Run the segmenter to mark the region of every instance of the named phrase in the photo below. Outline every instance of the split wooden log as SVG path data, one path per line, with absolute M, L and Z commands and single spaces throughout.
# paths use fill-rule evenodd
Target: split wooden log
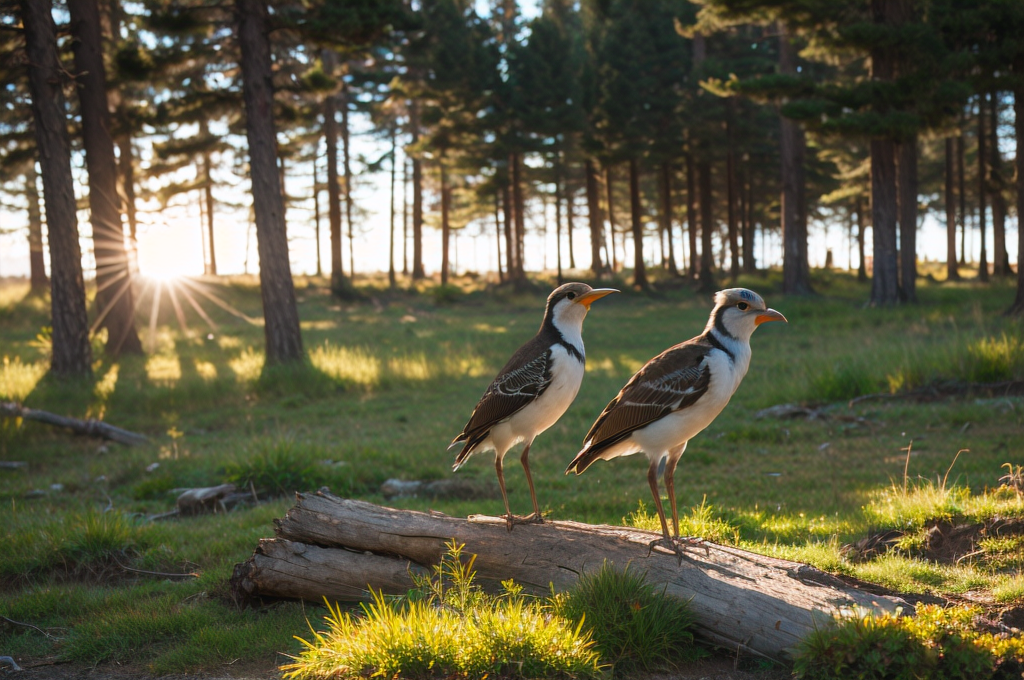
M 77 434 L 98 437 L 127 445 L 137 445 L 146 443 L 149 439 L 144 435 L 126 430 L 95 419 L 83 420 L 59 415 L 46 411 L 28 408 L 13 402 L 0 402 L 0 417 L 9 418 L 19 418 L 69 429 Z
M 409 571 L 429 568 L 438 563 L 450 539 L 465 544 L 465 552 L 476 555 L 477 582 L 493 589 L 510 577 L 530 592 L 541 594 L 569 589 L 580 575 L 597 569 L 607 562 L 618 568 L 639 569 L 667 593 L 690 601 L 700 635 L 726 648 L 742 650 L 783 661 L 798 641 L 834 617 L 859 611 L 890 612 L 906 604 L 901 599 L 870 594 L 810 566 L 713 544 L 687 549 L 681 564 L 676 555 L 659 546 L 648 546 L 660 534 L 622 527 L 600 526 L 561 521 L 521 526 L 509 533 L 502 518 L 475 516 L 465 520 L 440 514 L 391 509 L 364 502 L 339 498 L 322 490 L 314 494 L 297 494 L 297 503 L 283 518 L 275 521 L 278 538 L 262 540 L 250 560 L 237 565 L 231 582 L 236 598 L 245 603 L 257 597 L 282 597 L 316 601 L 365 599 L 367 587 L 393 594 L 404 593 L 412 584 Z

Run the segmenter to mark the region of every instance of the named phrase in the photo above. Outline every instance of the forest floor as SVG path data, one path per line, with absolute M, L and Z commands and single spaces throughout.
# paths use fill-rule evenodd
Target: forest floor
M 447 446 L 506 357 L 537 330 L 550 280 L 520 294 L 471 279 L 458 281 L 462 293 L 425 286 L 391 292 L 375 281 L 360 287 L 362 300 L 340 303 L 329 296 L 324 279 L 301 279 L 297 289 L 309 366 L 301 371 L 263 370 L 260 294 L 252 278 L 181 281 L 152 316 L 153 282 L 143 284 L 138 323 L 147 355 L 111 361 L 97 347 L 94 381 L 71 385 L 46 379 L 47 302 L 16 282 L 0 286 L 0 398 L 76 417 L 94 417 L 149 436 L 151 444 L 131 448 L 76 436 L 38 424 L 0 420 L 0 461 L 25 461 L 26 468 L 0 471 L 0 520 L 7 544 L 0 552 L 0 615 L 32 627 L 0 622 L 0 653 L 29 663 L 61 662 L 33 668 L 22 677 L 57 678 L 140 676 L 278 677 L 277 666 L 320 626 L 323 610 L 293 603 L 238 611 L 226 581 L 291 504 L 290 492 L 328 486 L 334 493 L 405 508 L 438 510 L 453 515 L 502 512 L 490 463 L 473 460 L 457 474 L 489 491 L 479 500 L 390 498 L 380 490 L 387 479 L 434 481 L 451 477 Z M 690 444 L 675 479 L 685 526 L 709 539 L 804 562 L 922 597 L 968 600 L 1013 624 L 1024 606 L 1024 501 L 999 480 L 1024 462 L 1024 323 L 1001 316 L 1014 297 L 1009 285 L 941 284 L 922 278 L 919 305 L 866 310 L 867 286 L 842 273 L 815 272 L 816 297 L 783 298 L 776 273 L 740 278 L 790 319 L 756 331 L 750 372 L 727 410 Z M 598 464 L 578 478 L 561 474 L 594 418 L 635 370 L 661 350 L 702 332 L 711 298 L 665 282 L 653 296 L 633 293 L 619 280 L 623 293 L 595 303 L 586 322 L 587 376 L 573 407 L 532 447 L 531 464 L 542 509 L 549 518 L 645 526 L 653 521 L 644 461 L 636 457 Z M 179 490 L 228 482 L 250 489 L 261 500 L 226 513 L 148 521 L 173 507 Z M 780 672 L 739 666 L 726 654 L 674 678 L 761 678 Z M 507 474 L 513 510 L 526 512 L 530 499 L 520 471 L 510 464 Z M 784 404 L 806 407 L 802 418 L 756 417 L 759 410 Z M 944 552 L 936 538 L 971 534 L 969 543 Z M 1009 520 L 1010 533 L 995 532 L 996 520 Z M 189 297 L 202 307 L 210 323 L 194 312 Z

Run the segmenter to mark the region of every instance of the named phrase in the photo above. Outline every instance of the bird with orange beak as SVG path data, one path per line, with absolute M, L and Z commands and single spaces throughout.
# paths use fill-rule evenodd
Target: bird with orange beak
M 673 474 L 689 440 L 707 427 L 723 411 L 747 372 L 751 356 L 750 339 L 755 329 L 764 322 L 787 321 L 782 314 L 768 307 L 758 294 L 742 287 L 717 292 L 710 318 L 702 334 L 667 350 L 647 362 L 627 383 L 603 411 L 585 437 L 583 447 L 565 471 L 581 474 L 596 461 L 643 452 L 649 457 L 648 479 L 664 535 L 658 542 L 678 553 L 678 547 L 670 536 L 658 486 L 658 470 L 664 464 L 664 481 L 672 512 L 674 535 L 680 537 Z
M 496 472 L 506 511 L 506 521 L 509 532 L 516 523 L 543 523 L 528 462 L 530 448 L 535 437 L 550 427 L 565 413 L 580 389 L 585 369 L 585 355 L 582 333 L 583 322 L 593 302 L 618 290 L 612 289 L 594 289 L 583 283 L 566 283 L 553 291 L 548 298 L 544 317 L 538 333 L 514 354 L 484 393 L 463 430 L 452 442 L 449 449 L 465 441 L 452 468 L 457 471 L 476 451 L 494 450 Z M 503 458 L 514 445 L 526 441 L 521 457 L 533 505 L 533 514 L 524 518 L 514 516 L 510 509 L 503 471 Z

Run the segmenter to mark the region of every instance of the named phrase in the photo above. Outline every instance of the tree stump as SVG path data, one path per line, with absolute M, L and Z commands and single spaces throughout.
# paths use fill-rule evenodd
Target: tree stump
M 569 589 L 580 575 L 599 569 L 606 561 L 619 569 L 637 569 L 646 573 L 648 579 L 671 595 L 690 601 L 699 635 L 721 646 L 784 661 L 801 638 L 839 616 L 862 612 L 891 612 L 906 604 L 901 599 L 867 593 L 811 566 L 709 543 L 687 549 L 682 560 L 661 546 L 648 547 L 660 534 L 624 527 L 598 526 L 566 521 L 548 521 L 540 525 L 523 525 L 508 533 L 504 519 L 480 516 L 464 519 L 433 513 L 391 509 L 365 502 L 339 498 L 323 490 L 314 494 L 297 494 L 297 503 L 283 518 L 275 521 L 277 538 L 261 540 L 251 559 L 236 566 L 232 580 L 233 592 L 242 603 L 259 597 L 294 598 L 313 602 L 366 599 L 367 587 L 397 595 L 412 587 L 410 572 L 425 570 L 438 563 L 450 539 L 465 544 L 465 552 L 476 555 L 477 580 L 486 588 L 497 589 L 503 580 L 513 579 L 528 592 L 542 594 Z

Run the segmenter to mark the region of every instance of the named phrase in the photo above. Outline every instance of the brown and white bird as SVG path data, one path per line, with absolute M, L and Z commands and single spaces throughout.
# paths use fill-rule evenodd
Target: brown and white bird
M 705 428 L 719 415 L 739 386 L 748 369 L 751 356 L 750 337 L 758 325 L 770 321 L 787 321 L 782 314 L 767 307 L 760 296 L 748 289 L 734 288 L 716 292 L 713 309 L 703 334 L 667 350 L 649 361 L 634 375 L 602 412 L 584 439 L 584 446 L 565 471 L 581 474 L 597 460 L 645 452 L 650 460 L 648 479 L 664 534 L 663 544 L 677 551 L 670 537 L 659 493 L 657 476 L 660 465 L 664 462 L 664 480 L 671 508 L 675 536 L 679 533 L 673 474 L 689 440 Z
M 528 463 L 529 450 L 535 437 L 550 427 L 563 415 L 578 393 L 584 373 L 585 355 L 582 333 L 582 324 L 592 302 L 618 290 L 612 289 L 594 289 L 584 283 L 567 283 L 555 289 L 548 298 L 544 317 L 539 332 L 514 354 L 484 393 L 463 430 L 453 441 L 448 449 L 465 442 L 454 463 L 453 470 L 457 470 L 476 452 L 494 449 L 496 471 L 506 510 L 506 520 L 510 532 L 515 523 L 543 523 Z M 533 504 L 533 514 L 525 518 L 516 517 L 511 513 L 503 475 L 503 458 L 514 445 L 526 441 L 521 457 Z

